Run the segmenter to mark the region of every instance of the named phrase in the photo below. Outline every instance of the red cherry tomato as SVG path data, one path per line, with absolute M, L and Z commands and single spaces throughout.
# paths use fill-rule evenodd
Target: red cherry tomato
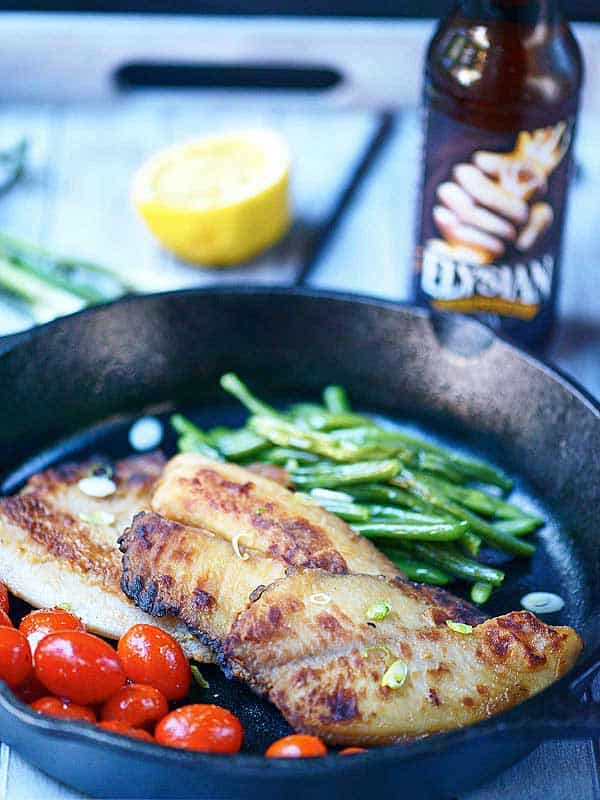
M 278 758 L 299 758 L 323 756 L 327 755 L 327 748 L 319 737 L 308 735 L 297 734 L 284 737 L 276 741 L 270 745 L 265 754 L 267 757 Z
M 145 730 L 129 726 L 125 723 L 117 720 L 111 720 L 109 721 L 104 721 L 99 723 L 99 726 L 105 730 L 118 734 L 151 742 L 155 741 L 153 737 Z
M 209 704 L 194 704 L 180 707 L 163 718 L 158 724 L 155 731 L 156 740 L 161 744 L 177 748 L 216 753 L 237 753 L 241 747 L 243 736 L 242 726 L 238 718 L 224 708 Z
M 27 681 L 15 691 L 18 697 L 25 703 L 29 705 L 41 698 L 48 695 L 48 690 L 37 678 L 33 672 Z
M 31 708 L 39 713 L 51 716 L 65 719 L 82 720 L 92 723 L 96 722 L 96 714 L 91 708 L 50 696 L 46 696 L 37 700 L 31 704 Z
M 119 689 L 125 681 L 125 674 L 115 651 L 101 639 L 83 631 L 66 631 L 50 634 L 40 641 L 35 652 L 35 672 L 40 681 L 54 694 L 82 705 L 101 703 Z
M 0 626 L 7 627 L 14 627 L 12 621 L 8 615 L 4 610 L 0 609 Z
M 25 683 L 32 673 L 33 667 L 31 652 L 27 639 L 21 632 L 12 627 L 0 627 L 0 679 L 5 681 L 13 689 Z
M 350 755 L 364 753 L 368 751 L 365 748 L 357 747 L 348 747 L 340 751 L 339 750 L 339 755 Z
M 9 593 L 7 588 L 5 584 L 0 583 L 0 610 L 4 611 L 7 615 L 9 612 Z
M 131 684 L 122 687 L 106 701 L 102 707 L 100 716 L 103 721 L 117 720 L 135 728 L 151 728 L 168 713 L 169 709 L 165 696 L 156 688 L 148 685 L 138 684 Z
M 160 690 L 168 701 L 180 700 L 188 694 L 191 683 L 191 673 L 188 661 L 179 644 L 170 634 L 155 626 L 144 624 L 137 624 L 128 630 L 119 641 L 117 651 L 127 677 L 134 682 L 152 686 Z
M 62 631 L 85 631 L 85 624 L 75 615 L 60 608 L 35 610 L 24 617 L 19 625 L 19 629 L 27 638 L 34 655 L 38 644 L 43 638 L 51 633 Z

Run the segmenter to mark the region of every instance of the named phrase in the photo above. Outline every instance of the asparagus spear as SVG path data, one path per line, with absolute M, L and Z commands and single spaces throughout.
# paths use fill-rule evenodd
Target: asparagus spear
M 61 315 L 72 313 L 84 307 L 83 301 L 69 293 L 49 285 L 35 275 L 22 270 L 9 261 L 0 256 L 0 287 L 22 299 L 32 307 L 35 316 L 45 321 Z
M 28 141 L 24 138 L 12 146 L 0 151 L 0 193 L 6 193 L 20 179 L 24 172 L 28 148 Z
M 70 294 L 81 300 L 86 304 L 94 304 L 109 301 L 121 296 L 132 289 L 122 278 L 104 268 L 86 261 L 58 257 L 45 250 L 0 233 L 0 256 L 10 262 L 22 272 L 54 288 Z

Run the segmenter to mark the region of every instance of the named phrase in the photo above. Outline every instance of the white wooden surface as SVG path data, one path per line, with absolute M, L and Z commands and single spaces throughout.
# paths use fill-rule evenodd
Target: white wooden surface
M 32 105 L 4 103 L 0 108 L 0 145 L 25 132 L 32 140 L 32 167 L 25 182 L 0 201 L 0 228 L 72 254 L 86 256 L 113 266 L 149 290 L 207 284 L 217 279 L 233 282 L 290 283 L 295 275 L 307 231 L 325 216 L 335 199 L 336 189 L 347 175 L 375 124 L 370 113 L 321 110 L 317 113 L 286 106 L 222 104 L 206 98 L 133 98 L 100 102 Z M 159 251 L 129 208 L 127 197 L 128 178 L 141 159 L 158 146 L 202 131 L 264 123 L 277 127 L 289 139 L 294 156 L 294 194 L 298 224 L 285 243 L 246 269 L 216 274 L 183 266 Z M 321 261 L 312 285 L 403 299 L 407 296 L 419 134 L 415 112 L 401 114 L 394 136 L 358 194 Z M 597 194 L 600 183 L 600 114 L 584 116 L 577 153 L 583 168 L 571 204 L 562 299 L 563 321 L 553 350 L 554 358 L 600 396 L 600 294 L 597 290 L 600 259 L 600 228 L 597 223 Z M 460 800 L 543 800 L 594 800 L 600 796 L 591 742 L 548 744 L 489 785 Z M 80 796 L 44 776 L 3 745 L 0 754 L 0 800 L 68 800 Z M 2 312 L 0 322 L 6 332 L 19 321 Z

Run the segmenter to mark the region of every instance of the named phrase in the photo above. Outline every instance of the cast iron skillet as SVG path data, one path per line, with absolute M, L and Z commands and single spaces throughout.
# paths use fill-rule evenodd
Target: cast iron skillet
M 169 404 L 195 409 L 207 425 L 238 414 L 218 388 L 218 377 L 227 370 L 237 371 L 267 398 L 314 397 L 323 385 L 334 382 L 346 386 L 356 406 L 424 424 L 441 438 L 489 457 L 523 479 L 519 489 L 524 503 L 540 504 L 550 519 L 533 562 L 511 565 L 508 580 L 489 611 L 494 614 L 518 607 L 519 596 L 534 588 L 559 592 L 566 601 L 565 610 L 546 621 L 571 623 L 585 638 L 586 652 L 575 672 L 543 694 L 501 716 L 469 728 L 404 745 L 370 750 L 366 755 L 294 761 L 264 760 L 259 754 L 270 741 L 289 730 L 277 712 L 240 685 L 223 680 L 216 669 L 207 670 L 212 689 L 200 699 L 224 704 L 242 717 L 248 736 L 245 752 L 231 758 L 168 750 L 112 735 L 83 724 L 41 718 L 16 701 L 6 687 L 0 688 L 0 731 L 4 740 L 45 772 L 88 793 L 104 797 L 289 798 L 408 797 L 412 799 L 449 797 L 465 792 L 519 759 L 546 738 L 600 735 L 600 715 L 589 696 L 600 647 L 600 549 L 597 522 L 600 487 L 600 411 L 596 403 L 562 376 L 501 340 L 477 323 L 450 318 L 432 319 L 423 311 L 367 299 L 303 291 L 225 290 L 179 292 L 125 300 L 52 323 L 15 339 L 0 356 L 0 470 L 4 492 L 14 491 L 27 475 L 55 461 L 93 451 L 119 456 L 127 453 L 126 432 L 131 419 L 144 410 L 166 411 Z

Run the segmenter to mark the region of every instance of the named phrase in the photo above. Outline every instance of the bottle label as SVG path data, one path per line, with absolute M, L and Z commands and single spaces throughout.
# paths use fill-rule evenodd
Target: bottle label
M 544 128 L 519 131 L 511 135 L 486 131 L 457 122 L 435 109 L 429 109 L 426 127 L 425 166 L 422 213 L 417 253 L 417 268 L 421 293 L 434 308 L 468 313 L 485 312 L 531 321 L 551 299 L 560 249 L 573 134 L 573 120 L 565 120 Z

